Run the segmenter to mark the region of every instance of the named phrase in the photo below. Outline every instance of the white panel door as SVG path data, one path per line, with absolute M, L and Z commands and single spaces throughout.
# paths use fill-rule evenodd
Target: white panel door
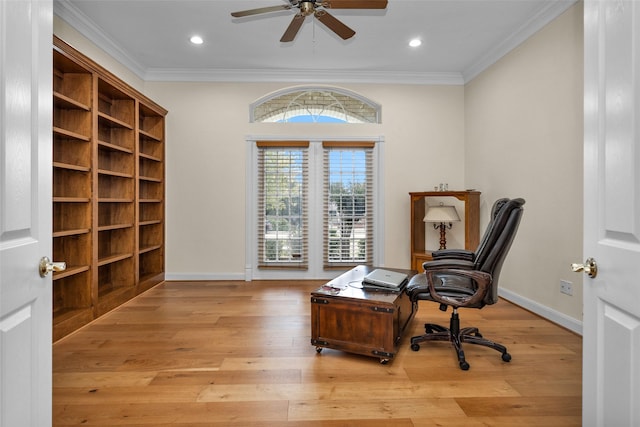
M 594 257 L 598 267 L 597 277 L 584 279 L 583 366 L 583 426 L 640 427 L 640 249 L 640 3 L 634 0 L 620 1 L 585 0 L 585 62 L 584 225 L 584 257 Z
M 52 280 L 50 274 L 44 278 L 40 277 L 38 266 L 41 256 L 51 257 L 51 238 L 52 104 L 52 0 L 0 0 L 0 144 L 0 385 L 0 427 L 51 426 L 51 350 Z

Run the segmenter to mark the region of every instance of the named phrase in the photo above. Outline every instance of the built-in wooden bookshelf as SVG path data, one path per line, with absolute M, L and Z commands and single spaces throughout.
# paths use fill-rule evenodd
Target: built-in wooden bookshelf
M 53 341 L 58 340 L 92 320 L 164 280 L 164 241 L 165 147 L 164 122 L 167 111 L 58 38 L 54 37 L 53 66 L 53 251 L 54 259 L 67 262 L 67 270 L 53 273 Z

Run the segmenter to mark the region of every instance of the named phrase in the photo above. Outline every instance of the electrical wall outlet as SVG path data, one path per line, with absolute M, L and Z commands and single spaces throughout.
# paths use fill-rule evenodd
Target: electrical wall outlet
M 560 292 L 567 295 L 571 296 L 573 295 L 572 286 L 572 282 L 564 280 L 560 280 Z

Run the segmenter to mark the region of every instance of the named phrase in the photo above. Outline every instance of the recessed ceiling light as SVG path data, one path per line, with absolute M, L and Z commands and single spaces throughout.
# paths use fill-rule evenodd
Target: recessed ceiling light
M 409 46 L 412 47 L 417 47 L 421 45 L 422 43 L 422 41 L 421 40 L 416 38 L 417 39 L 413 39 L 409 42 Z
M 195 35 L 190 38 L 190 42 L 197 45 L 203 44 L 203 40 L 202 37 L 198 36 L 199 35 Z

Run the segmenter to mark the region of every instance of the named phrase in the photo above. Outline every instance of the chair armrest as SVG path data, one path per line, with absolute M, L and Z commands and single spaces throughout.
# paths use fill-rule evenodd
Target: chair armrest
M 444 250 L 433 251 L 431 254 L 433 260 L 448 259 L 461 259 L 470 261 L 474 261 L 475 254 L 474 252 L 462 249 L 442 249 Z
M 476 282 L 478 286 L 474 294 L 469 296 L 451 297 L 439 294 L 434 285 L 433 275 L 441 271 L 436 270 L 426 271 L 427 281 L 431 298 L 436 301 L 456 308 L 460 307 L 473 306 L 479 304 L 485 296 L 492 282 L 492 276 L 488 273 L 476 270 L 471 270 L 447 269 L 446 274 L 456 275 L 466 277 Z

